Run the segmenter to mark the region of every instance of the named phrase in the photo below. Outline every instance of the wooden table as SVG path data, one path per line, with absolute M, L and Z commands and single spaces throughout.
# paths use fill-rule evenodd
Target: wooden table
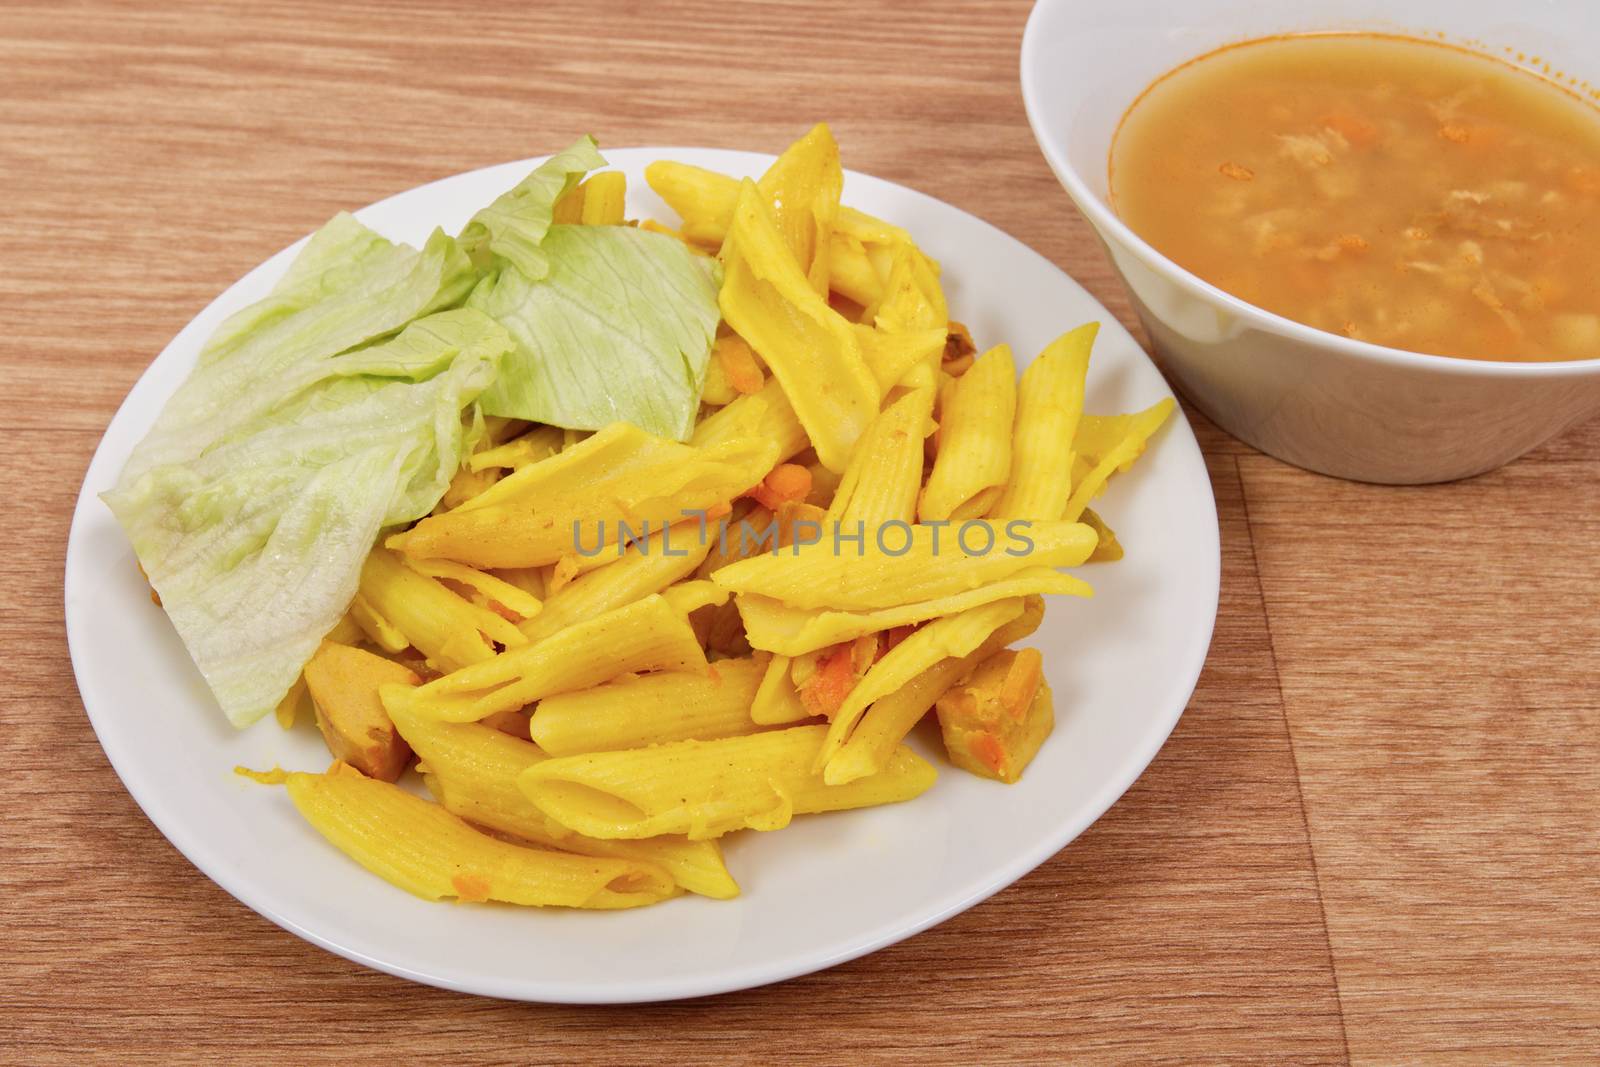
M 229 282 L 330 215 L 449 173 L 553 150 L 584 129 L 608 144 L 696 144 L 777 150 L 819 118 L 830 120 L 851 166 L 914 186 L 992 220 L 1054 259 L 1131 325 L 1125 294 L 1037 152 L 1023 117 L 1015 70 L 1026 2 L 825 3 L 563 4 L 242 4 L 233 6 L 8 3 L 0 12 L 1 457 L 11 506 L 0 513 L 5 608 L 0 717 L 0 1061 L 218 1059 L 292 1063 L 366 1058 L 674 1063 L 743 1059 L 782 1063 L 1131 1061 L 1595 1062 L 1600 1033 L 1600 422 L 1592 422 L 1506 469 L 1459 485 L 1380 489 L 1315 477 L 1258 454 L 1197 419 L 1220 506 L 1224 560 L 1222 603 L 1209 663 L 1186 716 L 1149 771 L 1091 831 L 1018 885 L 933 931 L 849 965 L 774 987 L 692 1002 L 611 1010 L 505 1004 L 423 988 L 356 967 L 276 929 L 202 877 L 146 822 L 103 759 L 74 690 L 61 619 L 63 553 L 72 503 L 92 449 L 126 390 L 171 336 Z

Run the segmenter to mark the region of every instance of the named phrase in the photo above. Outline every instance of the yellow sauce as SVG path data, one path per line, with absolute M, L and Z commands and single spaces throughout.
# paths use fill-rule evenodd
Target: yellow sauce
M 1134 231 L 1181 267 L 1252 304 L 1325 331 L 1416 352 L 1480 359 L 1539 361 L 1600 358 L 1600 111 L 1552 82 L 1502 62 L 1441 43 L 1384 35 L 1331 33 L 1278 37 L 1236 44 L 1201 57 L 1160 78 L 1130 107 L 1115 136 L 1109 165 L 1113 207 Z

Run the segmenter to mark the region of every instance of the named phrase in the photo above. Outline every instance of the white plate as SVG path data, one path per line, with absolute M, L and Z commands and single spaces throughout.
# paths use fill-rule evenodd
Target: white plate
M 88 471 L 70 534 L 65 575 L 67 631 L 82 698 L 105 752 L 135 800 L 172 844 L 225 890 L 278 925 L 351 960 L 420 982 L 497 997 L 559 1002 L 634 1002 L 712 994 L 784 979 L 852 959 L 943 921 L 1015 881 L 1070 842 L 1124 793 L 1168 737 L 1192 692 L 1210 641 L 1219 589 L 1218 526 L 1208 475 L 1191 429 L 1178 411 L 1139 464 L 1096 504 L 1128 550 L 1123 562 L 1084 568 L 1098 595 L 1089 601 L 1054 597 L 1034 642 L 1044 651 L 1059 725 L 1019 785 L 1008 788 L 946 767 L 931 733 L 913 741 L 944 769 L 934 789 L 914 802 L 880 809 L 800 818 L 783 833 L 742 833 L 727 841 L 728 863 L 745 892 L 734 902 L 688 897 L 629 912 L 595 913 L 423 902 L 379 880 L 333 849 L 298 818 L 284 793 L 235 776 L 233 766 L 322 769 L 330 759 L 313 730 L 281 731 L 269 720 L 241 733 L 228 727 L 162 612 L 151 603 L 126 540 L 96 494 L 112 485 L 125 459 L 195 360 L 200 344 L 227 314 L 265 295 L 300 244 L 254 268 L 186 326 L 137 383 L 111 423 Z M 1092 318 L 1102 323 L 1089 378 L 1088 408 L 1102 412 L 1134 410 L 1171 394 L 1161 376 L 1126 331 L 1069 277 L 1017 240 L 952 206 L 868 175 L 848 174 L 847 201 L 907 228 L 942 265 L 950 307 L 983 345 L 1006 341 L 1024 362 L 1065 329 Z M 537 160 L 476 170 L 411 190 L 357 212 L 358 218 L 391 238 L 420 244 L 435 225 L 455 233 L 473 211 L 524 176 Z M 665 148 L 609 150 L 605 156 L 629 177 L 629 214 L 672 220 L 641 179 L 646 163 L 667 157 L 734 174 L 760 174 L 771 158 L 751 153 Z

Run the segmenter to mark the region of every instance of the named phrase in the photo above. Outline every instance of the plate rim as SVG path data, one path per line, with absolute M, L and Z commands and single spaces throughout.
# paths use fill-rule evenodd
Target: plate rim
M 1080 810 L 1029 849 L 990 869 L 974 886 L 911 920 L 859 936 L 835 947 L 773 963 L 751 962 L 713 972 L 699 979 L 622 979 L 605 988 L 595 983 L 562 985 L 530 979 L 513 989 L 424 971 L 361 951 L 291 918 L 260 898 L 264 895 L 196 854 L 201 849 L 157 791 L 146 783 L 134 784 L 120 761 L 133 758 L 115 742 L 108 744 L 86 692 L 83 624 L 80 586 L 85 572 L 83 530 L 89 508 L 101 506 L 89 483 L 102 464 L 114 460 L 106 453 L 109 430 L 176 342 L 258 272 L 294 254 L 309 238 L 309 233 L 262 260 L 222 290 L 180 328 L 140 374 L 109 419 L 85 471 L 73 511 L 64 563 L 63 604 L 68 651 L 81 703 L 101 750 L 126 791 L 164 839 L 201 873 L 239 903 L 288 932 L 356 964 L 414 982 L 463 993 L 538 1003 L 611 1004 L 662 1002 L 720 994 L 771 984 L 837 966 L 909 938 L 973 907 L 1020 880 L 1068 846 L 1122 797 L 1155 759 L 1187 709 L 1209 655 L 1220 604 L 1221 566 L 1220 526 L 1208 470 L 1203 487 L 1205 555 L 1214 564 L 1205 571 L 1204 599 L 1209 602 L 1204 640 L 1192 644 L 1188 662 L 1173 665 L 1181 696 L 1171 711 L 1154 721 L 1143 745 L 1123 758 L 1122 773 L 1111 776 Z M 1115 316 L 1071 275 L 1021 239 L 972 212 L 914 188 L 864 172 L 846 169 L 844 177 L 868 180 L 942 211 L 954 211 L 991 232 L 1075 289 L 1099 310 L 1102 320 L 1127 333 Z M 710 146 L 654 145 L 602 148 L 610 166 L 631 166 L 633 157 L 649 154 L 652 159 L 713 155 L 739 158 L 753 171 L 774 159 L 774 154 Z M 549 156 L 491 164 L 437 178 L 386 196 L 351 212 L 358 218 L 381 210 L 395 199 L 500 168 L 533 168 Z M 1196 454 L 1204 472 L 1206 459 L 1181 404 L 1177 402 L 1162 437 L 1177 437 Z M 1147 351 L 1135 341 L 1138 357 L 1153 367 L 1176 402 L 1176 393 Z

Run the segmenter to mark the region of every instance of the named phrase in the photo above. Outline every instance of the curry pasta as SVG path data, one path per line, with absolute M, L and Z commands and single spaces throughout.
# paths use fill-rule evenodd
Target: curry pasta
M 369 542 L 347 606 L 278 706 L 282 724 L 315 723 L 336 760 L 326 773 L 249 772 L 286 788 L 294 806 L 336 849 L 401 888 L 424 898 L 605 909 L 654 904 L 684 893 L 725 900 L 740 893 L 721 846 L 731 835 L 778 832 L 800 817 L 915 801 L 945 770 L 1015 783 L 1068 707 L 1056 708 L 1045 673 L 1072 669 L 1017 644 L 1042 625 L 1046 595 L 1090 597 L 1091 585 L 1073 569 L 1119 559 L 1124 548 L 1095 506 L 1108 481 L 1137 461 L 1173 407 L 1169 398 L 1128 416 L 1084 413 L 1096 323 L 1074 324 L 1017 375 L 1011 349 L 997 337 L 981 354 L 945 291 L 939 263 L 906 230 L 848 206 L 837 144 L 819 125 L 751 180 L 661 160 L 644 175 L 678 220 L 629 220 L 624 176 L 606 170 L 582 178 L 583 151 L 554 158 L 542 178 L 476 216 L 461 238 L 476 263 L 494 264 L 466 305 L 496 311 L 514 287 L 539 283 L 554 256 L 600 229 L 641 231 L 689 264 L 659 313 L 698 400 L 681 420 L 654 400 L 627 417 L 555 419 L 468 406 L 460 411 L 459 461 L 436 473 L 436 496 Z M 544 320 L 504 315 L 509 341 L 463 311 L 460 320 L 514 351 Z M 697 320 L 671 302 L 693 298 L 689 277 L 711 279 L 711 319 Z

